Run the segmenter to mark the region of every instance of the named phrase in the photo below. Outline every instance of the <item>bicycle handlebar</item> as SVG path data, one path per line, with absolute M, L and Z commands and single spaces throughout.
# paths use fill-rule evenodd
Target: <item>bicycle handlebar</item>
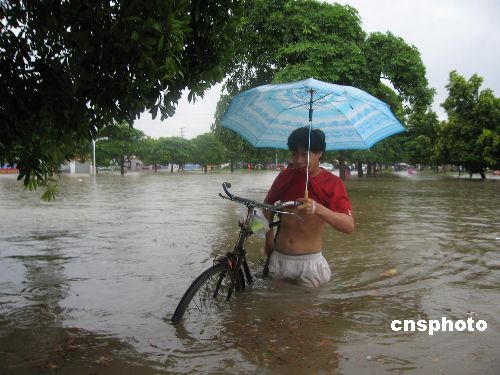
M 284 208 L 289 207 L 297 207 L 303 204 L 301 203 L 303 202 L 295 201 L 281 202 L 277 204 L 272 205 L 255 201 L 237 196 L 228 191 L 230 187 L 231 189 L 231 184 L 228 182 L 223 182 L 222 186 L 225 193 L 226 193 L 227 197 L 223 196 L 220 192 L 219 194 L 220 198 L 229 199 L 233 201 L 241 203 L 248 207 L 249 206 L 261 208 L 272 211 L 280 211 Z

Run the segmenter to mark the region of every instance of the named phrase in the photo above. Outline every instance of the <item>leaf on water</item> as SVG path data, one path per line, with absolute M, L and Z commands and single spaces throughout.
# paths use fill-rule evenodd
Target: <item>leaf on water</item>
M 322 346 L 328 346 L 333 345 L 333 341 L 330 339 L 323 339 L 321 340 L 319 345 Z
M 50 369 L 55 369 L 59 367 L 57 364 L 51 361 L 49 362 L 45 365 L 45 368 Z
M 396 268 L 392 268 L 388 270 L 387 271 L 380 274 L 381 276 L 388 277 L 392 277 L 396 275 L 397 275 L 397 271 Z
M 101 366 L 107 366 L 112 362 L 112 358 L 105 356 L 100 356 L 96 361 L 97 364 Z
M 275 345 L 273 344 L 272 344 L 268 346 L 267 351 L 270 353 L 276 353 L 277 349 Z
M 78 344 L 75 343 L 74 340 L 70 339 L 67 343 L 66 345 L 67 349 L 72 350 L 76 349 L 81 348 L 82 345 Z

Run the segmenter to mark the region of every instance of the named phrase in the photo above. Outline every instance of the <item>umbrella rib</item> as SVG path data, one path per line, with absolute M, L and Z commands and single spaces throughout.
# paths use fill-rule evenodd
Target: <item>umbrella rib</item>
M 295 96 L 303 102 L 297 106 L 285 108 L 284 110 L 288 110 L 300 107 L 308 108 L 308 104 L 310 104 L 310 100 L 295 93 L 296 92 L 291 92 L 291 94 Z M 330 92 L 318 98 L 313 100 L 313 103 L 315 103 L 328 96 L 334 93 L 332 92 Z M 280 99 L 275 99 L 278 100 L 282 100 Z
M 303 104 L 301 104 L 291 107 L 289 107 L 282 109 L 282 111 L 294 109 L 299 107 L 303 107 L 307 109 L 308 108 L 307 105 Z
M 313 100 L 313 103 L 319 102 L 322 99 L 334 93 L 332 92 L 330 92 L 318 98 Z M 326 101 L 325 103 L 327 103 Z
M 289 110 L 294 109 L 299 107 L 303 107 L 307 109 L 307 104 L 309 104 L 309 101 L 305 102 L 305 98 L 300 96 L 293 92 L 290 93 L 299 99 L 299 100 L 297 105 L 293 106 L 292 105 L 296 103 L 292 103 L 288 106 L 280 110 L 277 114 L 278 115 L 282 112 L 286 110 Z M 270 98 L 270 100 L 280 101 L 284 102 L 288 102 L 289 101 L 288 99 Z
M 349 100 L 337 100 L 339 101 L 330 102 L 326 102 L 326 101 L 322 103 L 318 103 L 316 107 L 320 107 L 331 108 L 335 109 L 336 108 L 334 104 L 332 103 L 349 102 Z M 352 108 L 350 109 L 354 109 L 350 103 L 349 106 Z
M 287 102 L 290 100 L 285 99 L 271 98 L 267 100 L 274 101 Z M 304 102 L 303 104 L 299 104 L 295 107 L 292 108 L 295 108 L 300 106 L 304 106 L 305 104 Z M 306 103 L 309 104 L 309 103 L 310 102 Z M 301 102 L 296 102 L 299 103 Z M 293 102 L 292 104 L 294 104 Z
M 293 92 L 290 93 L 293 95 L 304 102 L 294 106 L 289 106 L 280 110 L 276 115 L 271 122 L 272 124 L 276 118 L 277 117 L 278 117 L 280 113 L 287 110 L 291 110 L 299 107 L 303 107 L 307 109 L 308 109 L 308 105 L 310 102 L 309 100 Z M 314 100 L 313 99 L 313 103 L 317 103 L 319 101 L 332 94 L 334 92 L 330 92 L 326 94 Z M 284 102 L 288 100 L 284 99 L 270 98 L 271 100 L 282 101 Z M 325 102 L 326 105 L 329 102 Z
M 304 105 L 296 105 L 298 106 L 284 108 L 282 109 L 278 112 L 276 114 L 272 120 L 271 120 L 270 124 L 274 123 L 274 122 L 278 117 L 282 112 L 296 108 L 303 106 Z

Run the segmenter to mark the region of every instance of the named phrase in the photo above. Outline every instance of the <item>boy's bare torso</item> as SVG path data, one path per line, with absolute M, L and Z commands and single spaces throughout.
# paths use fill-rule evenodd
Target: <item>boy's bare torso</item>
M 280 251 L 293 254 L 300 254 L 315 253 L 321 251 L 322 236 L 325 225 L 325 223 L 320 217 L 312 215 L 307 215 L 299 213 L 297 209 L 288 209 L 288 211 L 297 213 L 305 221 L 301 221 L 294 215 L 283 214 L 281 219 L 280 230 L 276 239 L 275 247 Z

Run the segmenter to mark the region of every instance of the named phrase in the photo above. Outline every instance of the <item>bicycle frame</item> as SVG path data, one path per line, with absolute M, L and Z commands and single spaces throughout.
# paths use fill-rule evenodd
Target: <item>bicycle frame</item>
M 239 290 L 244 289 L 245 277 L 248 283 L 252 283 L 253 279 L 246 258 L 246 253 L 244 245 L 249 236 L 253 234 L 251 227 L 253 221 L 255 217 L 256 208 L 268 209 L 278 213 L 284 213 L 289 214 L 289 212 L 280 211 L 280 208 L 291 206 L 298 206 L 301 202 L 285 202 L 279 205 L 271 205 L 254 201 L 236 196 L 229 192 L 228 188 L 232 185 L 224 181 L 223 188 L 227 196 L 225 196 L 219 193 L 219 196 L 224 199 L 229 199 L 241 203 L 247 207 L 247 215 L 243 222 L 239 221 L 240 232 L 236 243 L 232 252 L 228 252 L 226 256 L 217 258 L 214 262 L 227 262 L 232 270 L 231 281 L 231 285 L 226 300 L 229 300 L 235 287 Z M 238 274 L 243 267 L 244 277 L 238 278 Z M 239 279 L 243 285 L 237 285 Z M 302 219 L 295 214 L 291 213 L 292 215 L 296 215 L 301 221 Z
M 226 300 L 230 299 L 235 288 L 238 290 L 243 290 L 245 286 L 243 280 L 243 285 L 238 285 L 238 274 L 242 268 L 245 276 L 247 283 L 253 283 L 253 279 L 246 258 L 246 251 L 244 247 L 246 241 L 253 233 L 251 229 L 251 224 L 255 216 L 255 207 L 249 205 L 247 208 L 247 214 L 245 219 L 243 222 L 239 221 L 240 230 L 237 241 L 233 248 L 233 251 L 228 252 L 225 256 L 216 258 L 215 262 L 227 262 L 232 270 L 231 281 L 231 286 L 227 296 Z

